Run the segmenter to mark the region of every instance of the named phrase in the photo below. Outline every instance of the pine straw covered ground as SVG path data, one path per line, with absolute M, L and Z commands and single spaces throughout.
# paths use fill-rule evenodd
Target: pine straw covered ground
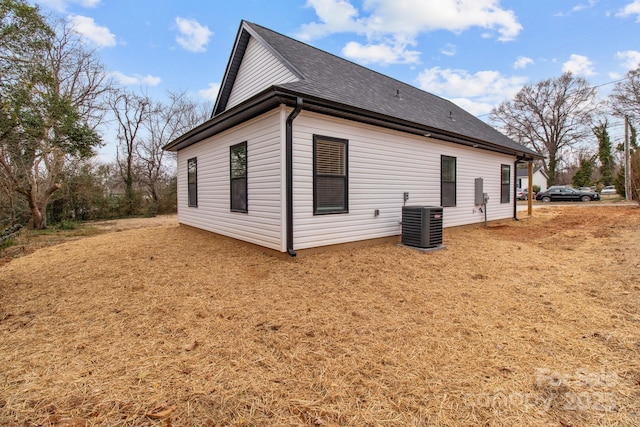
M 290 261 L 273 258 L 252 248 L 187 227 L 169 226 L 130 230 L 95 236 L 42 249 L 0 267 L 0 425 L 113 426 L 514 426 L 640 425 L 640 210 L 636 207 L 587 207 L 579 206 L 536 209 L 534 218 L 444 231 L 447 250 L 425 254 L 390 244 L 361 249 L 313 255 Z

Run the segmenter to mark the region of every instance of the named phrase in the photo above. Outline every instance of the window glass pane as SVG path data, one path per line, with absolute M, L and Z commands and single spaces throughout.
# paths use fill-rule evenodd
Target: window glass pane
M 196 183 L 197 177 L 197 162 L 196 158 L 193 158 L 188 160 L 188 183 L 191 184 Z
M 346 147 L 344 143 L 329 141 L 322 141 L 318 140 L 316 148 L 316 172 L 320 174 L 345 175 L 345 151 Z
M 455 158 L 447 157 L 442 157 L 442 181 L 450 182 L 455 181 Z
M 501 195 L 501 203 L 508 203 L 510 200 L 510 189 L 508 185 L 504 185 L 502 186 Z
M 502 165 L 502 184 L 510 184 L 510 166 L 508 165 Z
M 510 203 L 510 182 L 511 176 L 510 169 L 510 165 L 501 165 L 501 203 Z
M 456 157 L 441 156 L 441 203 L 443 207 L 449 207 L 456 206 Z
M 231 209 L 239 211 L 247 211 L 246 194 L 246 178 L 239 178 L 231 180 Z
M 188 178 L 187 176 L 188 188 L 188 206 L 193 207 L 197 207 L 197 158 L 188 159 L 187 166 L 187 170 Z
M 455 182 L 442 182 L 442 206 L 447 206 L 451 207 L 456 205 L 455 192 Z
M 326 211 L 343 210 L 344 208 L 345 192 L 344 177 L 337 177 L 317 176 L 317 183 L 316 195 L 317 199 L 317 211 Z
M 245 142 L 230 147 L 230 208 L 232 211 L 247 212 L 247 143 Z
M 188 192 L 189 206 L 197 206 L 197 187 L 194 185 L 189 185 L 188 188 Z
M 315 213 L 342 213 L 348 211 L 347 160 L 347 140 L 335 140 L 324 137 L 314 136 L 314 198 Z
M 231 177 L 234 178 L 246 177 L 246 145 L 245 143 L 235 146 L 231 150 Z

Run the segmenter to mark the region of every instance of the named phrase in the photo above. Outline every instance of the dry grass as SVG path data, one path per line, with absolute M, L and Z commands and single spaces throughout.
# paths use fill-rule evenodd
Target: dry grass
M 291 262 L 273 258 L 251 248 L 186 227 L 168 226 L 104 234 L 42 249 L 0 267 L 0 425 L 219 426 L 578 426 L 593 425 L 632 426 L 640 424 L 640 283 L 640 209 L 633 207 L 574 207 L 537 209 L 533 218 L 518 222 L 506 221 L 486 229 L 475 226 L 444 231 L 447 250 L 425 254 L 389 244 L 309 256 Z
M 159 215 L 152 218 L 133 218 L 90 222 L 83 225 L 76 224 L 77 227 L 66 229 L 62 229 L 54 227 L 46 230 L 32 230 L 24 228 L 14 240 L 13 244 L 4 249 L 0 249 L 0 267 L 14 259 L 34 252 L 42 248 L 52 246 L 69 241 L 111 232 L 116 232 L 133 229 L 176 225 L 177 221 L 177 215 Z

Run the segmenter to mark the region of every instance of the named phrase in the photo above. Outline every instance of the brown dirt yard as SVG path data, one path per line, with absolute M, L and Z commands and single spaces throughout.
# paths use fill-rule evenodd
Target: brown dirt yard
M 151 228 L 112 227 L 114 232 L 87 237 L 40 249 L 0 266 L 0 426 L 479 426 L 640 426 L 640 209 L 636 206 L 589 206 L 581 205 L 537 209 L 532 218 L 444 230 L 445 250 L 425 254 L 391 244 L 311 255 L 290 261 L 269 256 L 252 247 L 176 224 L 175 219 Z

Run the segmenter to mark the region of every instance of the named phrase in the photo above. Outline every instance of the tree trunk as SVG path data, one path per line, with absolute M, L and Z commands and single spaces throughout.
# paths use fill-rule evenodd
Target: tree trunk
M 33 209 L 31 210 L 32 214 L 32 228 L 38 230 L 43 230 L 47 228 L 47 226 L 46 211 L 41 211 L 37 209 Z
M 28 200 L 29 206 L 31 213 L 30 225 L 33 229 L 42 230 L 47 228 L 46 208 L 49 200 L 52 194 L 62 186 L 59 182 L 50 187 L 42 194 L 38 194 L 37 189 L 32 187 Z
M 31 218 L 30 222 L 31 228 L 38 230 L 42 230 L 47 228 L 46 207 L 42 208 L 39 203 L 31 203 L 31 199 L 30 201 Z
M 154 217 L 156 216 L 158 212 L 159 198 L 155 186 L 152 186 L 150 193 L 151 193 L 151 201 L 152 205 L 150 211 L 150 215 Z
M 557 163 L 556 154 L 550 152 L 549 155 L 549 171 L 548 175 L 547 184 L 549 186 L 555 185 L 556 181 L 557 167 Z
M 129 216 L 133 216 L 134 212 L 134 200 L 133 183 L 133 179 L 130 171 L 128 169 L 127 173 L 127 177 L 125 183 L 125 196 L 127 200 L 127 204 L 126 215 Z

